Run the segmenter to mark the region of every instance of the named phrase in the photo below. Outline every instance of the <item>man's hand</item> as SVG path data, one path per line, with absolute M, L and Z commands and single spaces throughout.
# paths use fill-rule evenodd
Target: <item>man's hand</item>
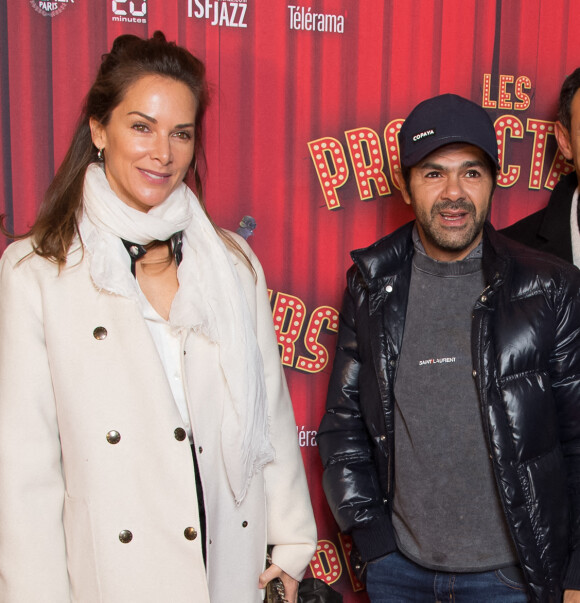
M 272 564 L 259 576 L 259 588 L 265 588 L 270 581 L 276 578 L 280 578 L 283 584 L 285 593 L 285 600 L 289 603 L 297 603 L 298 589 L 299 582 L 284 572 L 279 566 Z
M 564 593 L 563 603 L 580 603 L 580 591 L 576 590 L 566 590 Z

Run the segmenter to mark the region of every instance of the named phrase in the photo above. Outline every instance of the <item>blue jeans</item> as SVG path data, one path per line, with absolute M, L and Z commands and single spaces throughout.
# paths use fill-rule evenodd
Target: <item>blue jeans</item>
M 448 573 L 426 569 L 414 563 L 396 551 L 367 565 L 367 592 L 372 603 L 455 603 L 527 603 L 529 600 L 525 590 L 525 585 L 512 577 L 505 576 L 501 569 L 477 573 Z

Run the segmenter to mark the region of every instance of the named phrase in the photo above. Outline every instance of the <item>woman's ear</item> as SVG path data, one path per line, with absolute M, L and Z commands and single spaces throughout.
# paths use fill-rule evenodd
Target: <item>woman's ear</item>
M 106 147 L 106 134 L 104 126 L 97 120 L 92 117 L 88 119 L 91 132 L 91 136 L 93 143 L 97 149 L 101 150 Z

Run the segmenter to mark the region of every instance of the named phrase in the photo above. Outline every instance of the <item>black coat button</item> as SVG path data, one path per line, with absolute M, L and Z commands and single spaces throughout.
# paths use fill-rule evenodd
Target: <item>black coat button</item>
M 130 530 L 122 530 L 119 534 L 119 540 L 123 543 L 128 543 L 132 541 L 133 536 Z
M 192 527 L 188 527 L 184 530 L 184 534 L 185 538 L 191 541 L 196 539 L 197 535 L 197 531 Z
M 121 437 L 119 432 L 115 430 L 111 430 L 111 431 L 107 433 L 106 438 L 109 443 L 114 445 L 115 444 L 119 443 Z
M 174 434 L 175 439 L 179 441 L 183 441 L 188 436 L 183 428 L 180 427 L 175 429 Z
M 107 331 L 105 327 L 101 326 L 97 327 L 93 330 L 93 335 L 95 339 L 100 340 L 104 340 L 107 336 Z

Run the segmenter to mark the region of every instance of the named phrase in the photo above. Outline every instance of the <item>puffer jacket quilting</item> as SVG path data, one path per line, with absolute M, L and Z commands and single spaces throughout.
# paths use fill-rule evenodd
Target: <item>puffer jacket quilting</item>
M 490 454 L 505 515 L 526 577 L 530 596 L 536 601 L 560 601 L 562 588 L 580 588 L 580 425 L 580 271 L 562 261 L 511 242 L 486 223 L 483 246 L 483 268 L 487 286 L 474 305 L 472 327 L 472 359 L 484 424 L 487 428 Z M 393 487 L 394 423 L 394 384 L 404 328 L 413 249 L 411 223 L 365 249 L 352 252 L 354 266 L 348 272 L 336 355 L 329 386 L 327 409 L 319 430 L 318 443 L 324 466 L 323 482 L 328 501 L 342 531 L 350 532 L 364 559 L 369 560 L 396 550 L 390 517 Z

